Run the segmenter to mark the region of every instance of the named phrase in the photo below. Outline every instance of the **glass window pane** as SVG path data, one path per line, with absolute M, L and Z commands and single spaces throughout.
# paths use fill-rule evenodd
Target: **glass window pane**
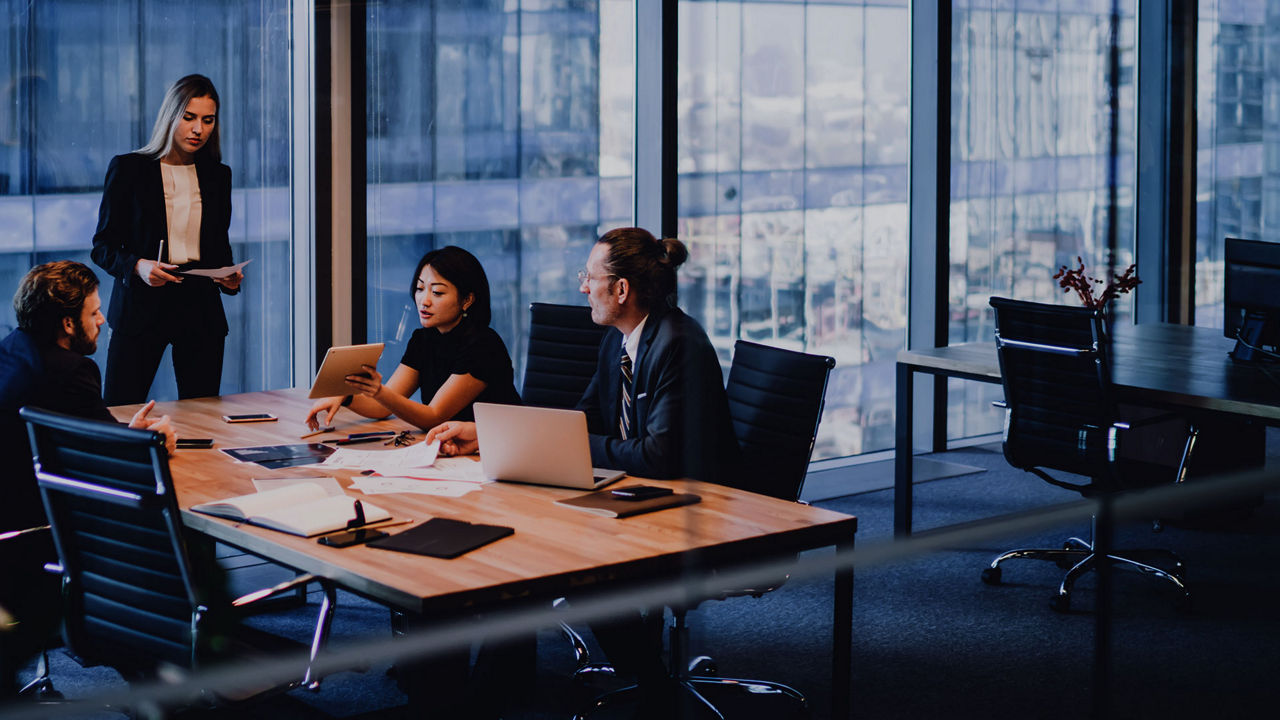
M 512 353 L 520 386 L 529 302 L 583 303 L 575 277 L 601 228 L 631 224 L 634 72 L 634 9 L 631 0 L 545 0 L 424 3 L 414 0 L 389 0 L 368 5 L 368 337 L 389 343 L 380 369 L 390 373 L 403 355 L 402 345 L 419 325 L 409 292 L 411 270 L 426 251 L 451 244 L 469 249 L 484 265 L 491 287 L 494 326 Z
M 998 4 L 963 0 L 954 5 L 952 33 L 951 209 L 950 222 L 949 338 L 951 343 L 992 339 L 994 330 L 988 299 L 994 295 L 1045 302 L 1073 303 L 1052 278 L 1059 267 L 1083 261 L 1089 274 L 1102 278 L 1106 275 L 1107 167 L 1109 134 L 1108 77 L 1111 2 L 1047 3 L 1040 0 L 1010 0 Z M 1118 190 L 1118 270 L 1133 262 L 1134 123 L 1135 1 L 1121 1 Z M 1003 417 L 989 406 L 1001 394 L 998 386 L 974 383 L 950 383 L 947 431 L 952 438 L 999 432 Z M 1127 314 L 1132 298 L 1123 295 L 1116 311 Z
M 679 2 L 678 132 L 679 234 L 690 246 L 691 260 L 682 272 L 681 305 L 704 325 L 726 363 L 738 338 L 836 357 L 814 459 L 833 458 L 893 446 L 893 363 L 906 338 L 907 151 L 909 14 L 906 3 L 794 2 Z
M 1280 4 L 1263 0 L 1200 0 L 1197 39 L 1196 109 L 1197 113 L 1195 324 L 1207 327 L 1222 327 L 1224 320 L 1223 238 L 1232 237 L 1280 242 L 1280 107 L 1275 90 L 1280 84 Z
M 0 0 L 0 13 L 6 18 L 0 76 L 8 79 L 0 96 L 0 297 L 0 331 L 6 332 L 16 322 L 9 301 L 21 276 L 35 263 L 70 258 L 91 265 L 101 280 L 104 305 L 110 301 L 111 278 L 88 259 L 107 166 L 112 156 L 140 147 L 147 140 L 164 92 L 173 81 L 194 71 L 210 76 L 219 90 L 223 162 L 231 167 L 233 179 L 231 242 L 236 261 L 251 260 L 240 295 L 222 298 L 230 326 L 221 389 L 225 393 L 291 386 L 292 260 L 290 238 L 290 51 L 288 0 L 46 0 Z M 166 358 L 151 391 L 156 399 L 177 398 L 171 363 Z M 96 359 L 103 366 L 111 330 L 104 328 Z

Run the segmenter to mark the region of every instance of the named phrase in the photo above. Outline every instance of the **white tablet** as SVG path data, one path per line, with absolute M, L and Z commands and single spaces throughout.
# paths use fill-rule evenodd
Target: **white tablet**
M 383 342 L 358 345 L 332 347 L 328 350 L 314 381 L 308 397 L 314 398 L 351 395 L 350 390 L 345 381 L 345 377 L 363 372 L 362 365 L 376 366 L 384 348 Z

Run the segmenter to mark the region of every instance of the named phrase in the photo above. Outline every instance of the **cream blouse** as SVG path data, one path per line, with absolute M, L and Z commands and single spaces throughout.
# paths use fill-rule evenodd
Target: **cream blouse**
M 200 234 L 202 211 L 202 200 L 195 165 L 172 165 L 161 162 L 161 167 L 167 220 L 168 242 L 168 262 L 179 265 L 200 260 Z

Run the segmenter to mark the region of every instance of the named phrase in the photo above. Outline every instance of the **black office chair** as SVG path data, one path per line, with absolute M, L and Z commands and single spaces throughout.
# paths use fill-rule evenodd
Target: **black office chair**
M 530 329 L 523 386 L 521 392 L 522 401 L 527 405 L 555 408 L 575 408 L 595 372 L 600 342 L 608 328 L 591 322 L 590 307 L 537 303 L 531 303 L 530 308 Z
M 61 563 L 52 569 L 62 576 L 64 614 L 63 636 L 69 651 L 84 663 L 113 666 L 126 678 L 151 677 L 162 667 L 192 670 L 228 658 L 227 648 L 243 649 L 269 642 L 275 652 L 290 646 L 263 632 L 256 635 L 236 622 L 241 607 L 316 580 L 325 592 L 311 648 L 312 661 L 326 641 L 336 593 L 331 582 L 307 574 L 233 601 L 220 593 L 220 578 L 211 557 L 202 557 L 185 534 L 172 482 L 163 436 L 155 432 L 29 408 L 19 411 L 29 430 L 38 483 Z M 284 690 L 301 685 L 319 688 L 309 664 L 298 680 L 272 690 Z M 205 700 L 225 701 L 228 697 L 205 696 Z
M 732 486 L 799 503 L 824 404 L 826 387 L 835 358 L 775 348 L 737 340 L 726 389 L 734 430 L 742 450 L 742 472 L 735 475 Z M 715 687 L 746 693 L 752 696 L 773 695 L 789 698 L 801 708 L 808 708 L 804 695 L 790 686 L 766 680 L 719 677 L 715 661 L 706 655 L 686 660 L 688 629 L 686 613 L 701 603 L 695 602 L 688 606 L 672 606 L 673 623 L 669 632 L 669 648 L 674 678 L 704 706 L 709 715 L 723 716 L 699 688 Z M 582 678 L 612 674 L 610 666 L 591 663 L 581 637 L 571 636 L 579 666 L 576 675 Z M 726 589 L 708 600 L 747 596 L 758 597 L 783 585 L 786 575 L 759 587 Z M 638 688 L 632 685 L 596 699 L 593 710 L 598 709 Z
M 1004 391 L 1006 416 L 1003 453 L 1012 466 L 1034 473 L 1047 482 L 1090 497 L 1182 481 L 1196 439 L 1195 427 L 1190 425 L 1178 468 L 1124 458 L 1120 453 L 1126 432 L 1145 424 L 1167 421 L 1167 415 L 1128 422 L 1121 418 L 1111 384 L 1109 354 L 1100 312 L 1086 308 L 1050 305 L 992 297 L 990 303 L 995 310 L 997 347 Z M 1091 542 L 1073 536 L 1060 548 L 1017 549 L 1001 554 L 982 573 L 987 584 L 1000 584 L 1004 562 L 1015 557 L 1052 561 L 1069 570 L 1050 604 L 1056 611 L 1068 611 L 1073 584 L 1100 561 Z M 1177 588 L 1184 605 L 1190 596 L 1183 578 L 1181 559 L 1169 550 L 1130 551 L 1129 555 L 1153 555 L 1172 563 L 1170 570 L 1120 554 L 1108 554 L 1105 559 L 1115 566 L 1144 572 L 1166 580 Z M 1089 482 L 1075 483 L 1054 477 L 1045 470 L 1056 470 L 1086 477 Z

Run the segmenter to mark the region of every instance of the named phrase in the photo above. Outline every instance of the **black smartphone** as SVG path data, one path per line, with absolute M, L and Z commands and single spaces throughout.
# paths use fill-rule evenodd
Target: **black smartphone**
M 266 413 L 257 413 L 255 414 L 223 415 L 223 421 L 230 423 L 267 422 L 273 421 L 277 420 L 276 416 Z
M 184 448 L 205 449 L 213 447 L 214 441 L 212 438 L 178 438 L 175 445 L 179 448 Z
M 611 492 L 614 497 L 621 500 L 642 500 L 665 496 L 673 493 L 672 489 L 667 487 L 649 486 L 640 485 L 614 489 Z
M 386 537 L 388 533 L 372 528 L 358 528 L 358 529 L 332 533 L 319 538 L 318 542 L 323 545 L 340 548 L 364 543 Z

